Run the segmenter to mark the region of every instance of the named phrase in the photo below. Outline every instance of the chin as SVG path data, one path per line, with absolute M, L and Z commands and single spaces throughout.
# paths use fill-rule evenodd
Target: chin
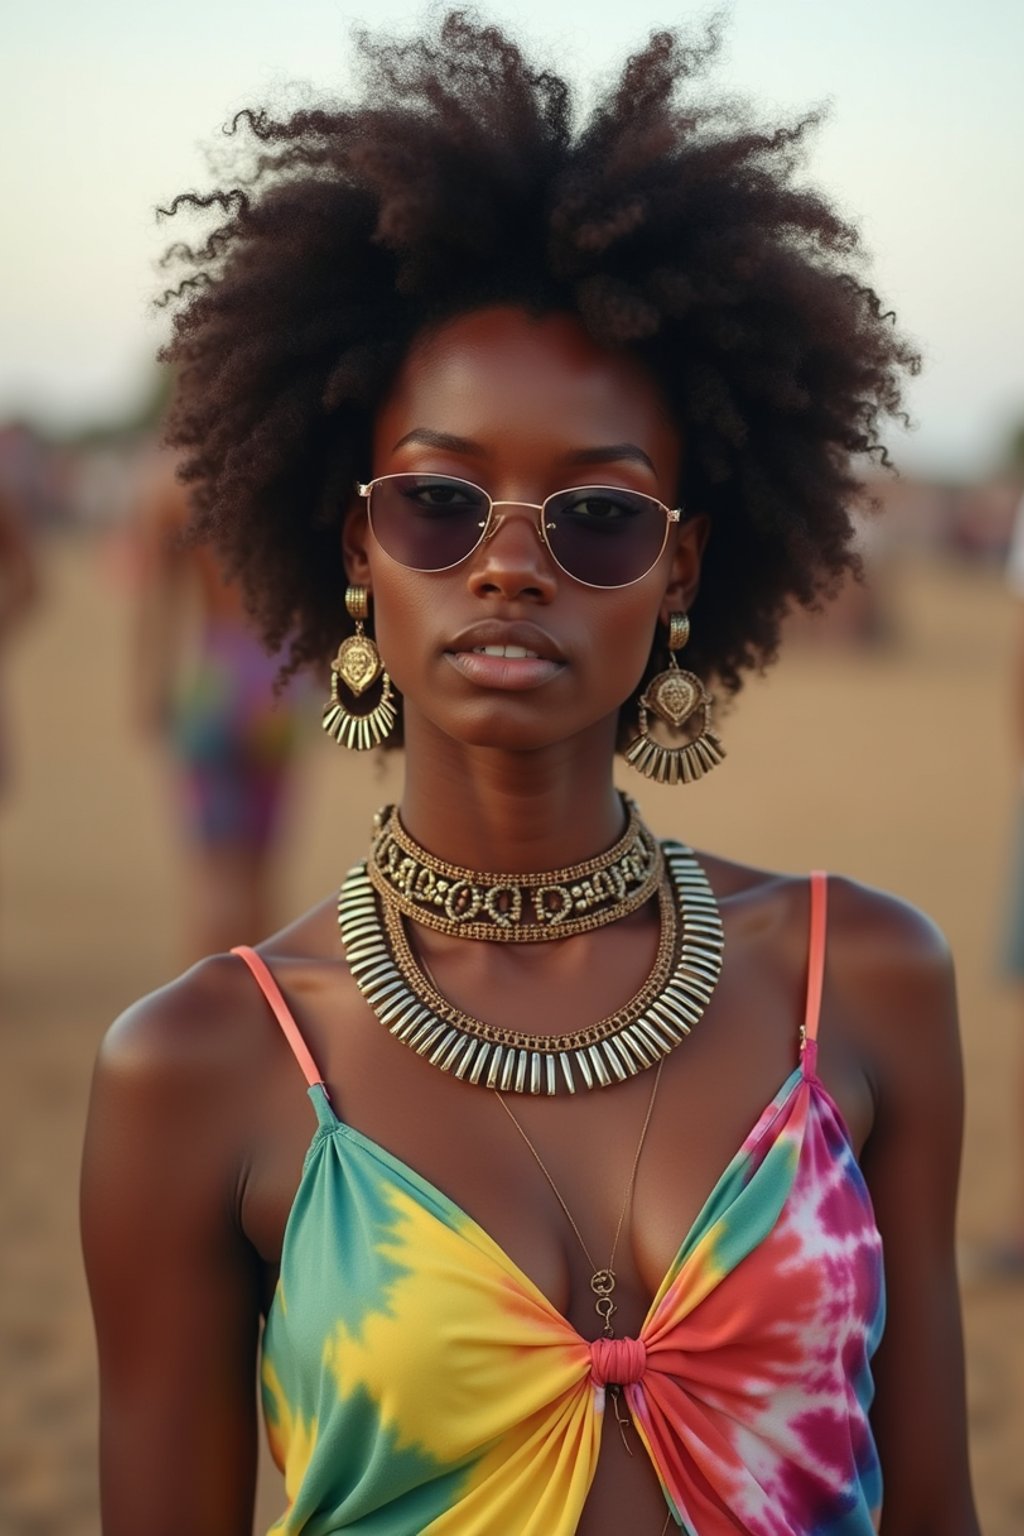
M 447 732 L 454 740 L 474 749 L 482 748 L 507 753 L 530 753 L 547 750 L 564 742 L 566 738 L 563 733 L 539 728 L 531 730 L 516 727 L 510 722 L 506 721 L 499 724 L 475 724 Z

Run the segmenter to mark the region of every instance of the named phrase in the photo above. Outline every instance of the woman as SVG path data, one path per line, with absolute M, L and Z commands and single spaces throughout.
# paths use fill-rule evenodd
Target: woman
M 211 549 L 182 539 L 189 520 L 188 498 L 177 477 L 174 457 L 155 452 L 145 466 L 136 532 L 135 642 L 132 653 L 135 712 L 140 728 L 166 753 L 186 862 L 184 949 L 190 962 L 271 927 L 273 861 L 294 776 L 300 725 L 298 702 L 274 698 L 275 664 L 252 630 L 238 586 L 226 583 Z
M 214 957 L 124 1015 L 101 1049 L 84 1160 L 84 1233 L 103 1379 L 103 1497 L 107 1536 L 163 1529 L 221 1536 L 250 1529 L 256 1432 L 251 1388 L 261 1320 L 264 1411 L 289 1498 L 278 1532 L 722 1533 L 973 1533 L 952 1241 L 962 1101 L 952 976 L 944 941 L 918 911 L 844 879 L 790 879 L 654 840 L 612 786 L 616 747 L 649 775 L 677 783 L 682 830 L 688 780 L 721 761 L 704 685 L 735 692 L 744 669 L 772 656 L 785 606 L 812 602 L 851 566 L 852 456 L 872 453 L 913 355 L 850 269 L 856 238 L 822 199 L 790 180 L 804 125 L 762 134 L 723 108 L 690 104 L 686 88 L 715 49 L 656 35 L 579 132 L 564 82 L 529 66 L 507 36 L 452 14 L 436 36 L 404 46 L 367 44 L 364 105 L 244 119 L 260 151 L 256 183 L 186 202 L 223 213 L 184 286 L 170 353 L 182 380 L 170 437 L 187 455 L 198 531 L 244 581 L 271 648 L 291 632 L 290 668 L 337 654 L 324 725 L 345 746 L 405 743 L 402 805 L 381 815 L 368 857 L 330 898 L 254 950 Z
M 20 507 L 7 488 L 0 485 L 0 652 L 5 654 L 11 635 L 15 633 L 38 599 L 38 579 L 37 562 L 32 541 Z M 8 766 L 5 721 L 0 713 L 0 793 L 6 788 Z

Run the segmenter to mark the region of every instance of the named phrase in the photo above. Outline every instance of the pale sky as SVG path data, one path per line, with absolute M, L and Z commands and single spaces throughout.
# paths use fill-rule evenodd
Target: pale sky
M 135 0 L 50 1 L 12 8 L 5 19 L 0 74 L 4 127 L 0 161 L 3 283 L 0 292 L 0 419 L 23 412 L 57 425 L 91 424 L 121 411 L 135 398 L 166 323 L 148 307 L 158 283 L 154 261 L 171 236 L 153 209 L 181 189 L 208 183 L 203 153 L 234 111 L 303 84 L 335 94 L 345 83 L 351 25 L 361 22 L 406 31 L 427 13 L 407 0 L 373 0 L 362 8 L 329 0 L 287 0 L 263 8 L 248 0 L 185 0 L 159 7 Z M 917 430 L 891 439 L 900 464 L 926 472 L 970 475 L 989 466 L 1010 424 L 1024 415 L 1024 4 L 1011 0 L 733 0 L 718 81 L 757 100 L 765 114 L 790 113 L 827 100 L 832 111 L 810 155 L 807 175 L 824 186 L 864 232 L 876 285 L 925 354 L 925 371 L 909 395 Z M 508 23 L 582 83 L 606 76 L 654 27 L 698 21 L 712 10 L 642 0 L 492 0 L 485 16 Z

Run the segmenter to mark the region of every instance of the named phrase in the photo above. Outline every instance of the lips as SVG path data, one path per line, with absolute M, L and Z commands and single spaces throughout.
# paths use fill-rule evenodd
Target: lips
M 523 691 L 541 686 L 558 675 L 565 667 L 565 658 L 551 637 L 538 626 L 528 623 L 485 621 L 471 626 L 455 637 L 445 650 L 445 658 L 467 680 L 480 687 L 509 691 Z
M 566 658 L 551 637 L 537 625 L 527 622 L 507 622 L 488 620 L 472 625 L 459 633 L 445 648 L 448 653 L 463 653 L 472 652 L 512 659 L 540 659 L 563 664 Z

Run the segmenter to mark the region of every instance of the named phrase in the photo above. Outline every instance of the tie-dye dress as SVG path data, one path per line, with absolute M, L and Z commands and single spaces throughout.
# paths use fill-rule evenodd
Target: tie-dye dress
M 676 1525 L 692 1536 L 865 1536 L 878 1529 L 881 1477 L 867 1414 L 873 1392 L 869 1365 L 884 1319 L 881 1245 L 867 1192 L 839 1111 L 815 1074 L 816 1040 L 824 950 L 826 881 L 813 877 L 810 977 L 800 1059 L 720 1177 L 659 1287 L 636 1339 L 587 1341 L 475 1220 L 414 1169 L 336 1117 L 316 1068 L 272 977 L 253 951 L 237 951 L 254 972 L 304 1069 L 318 1122 L 286 1230 L 279 1283 L 264 1332 L 262 1370 L 265 1413 L 272 1451 L 284 1473 L 288 1505 L 271 1536 L 316 1536 L 355 1531 L 381 1536 L 572 1536 L 594 1477 L 604 1422 L 607 1385 L 619 1384 Z

